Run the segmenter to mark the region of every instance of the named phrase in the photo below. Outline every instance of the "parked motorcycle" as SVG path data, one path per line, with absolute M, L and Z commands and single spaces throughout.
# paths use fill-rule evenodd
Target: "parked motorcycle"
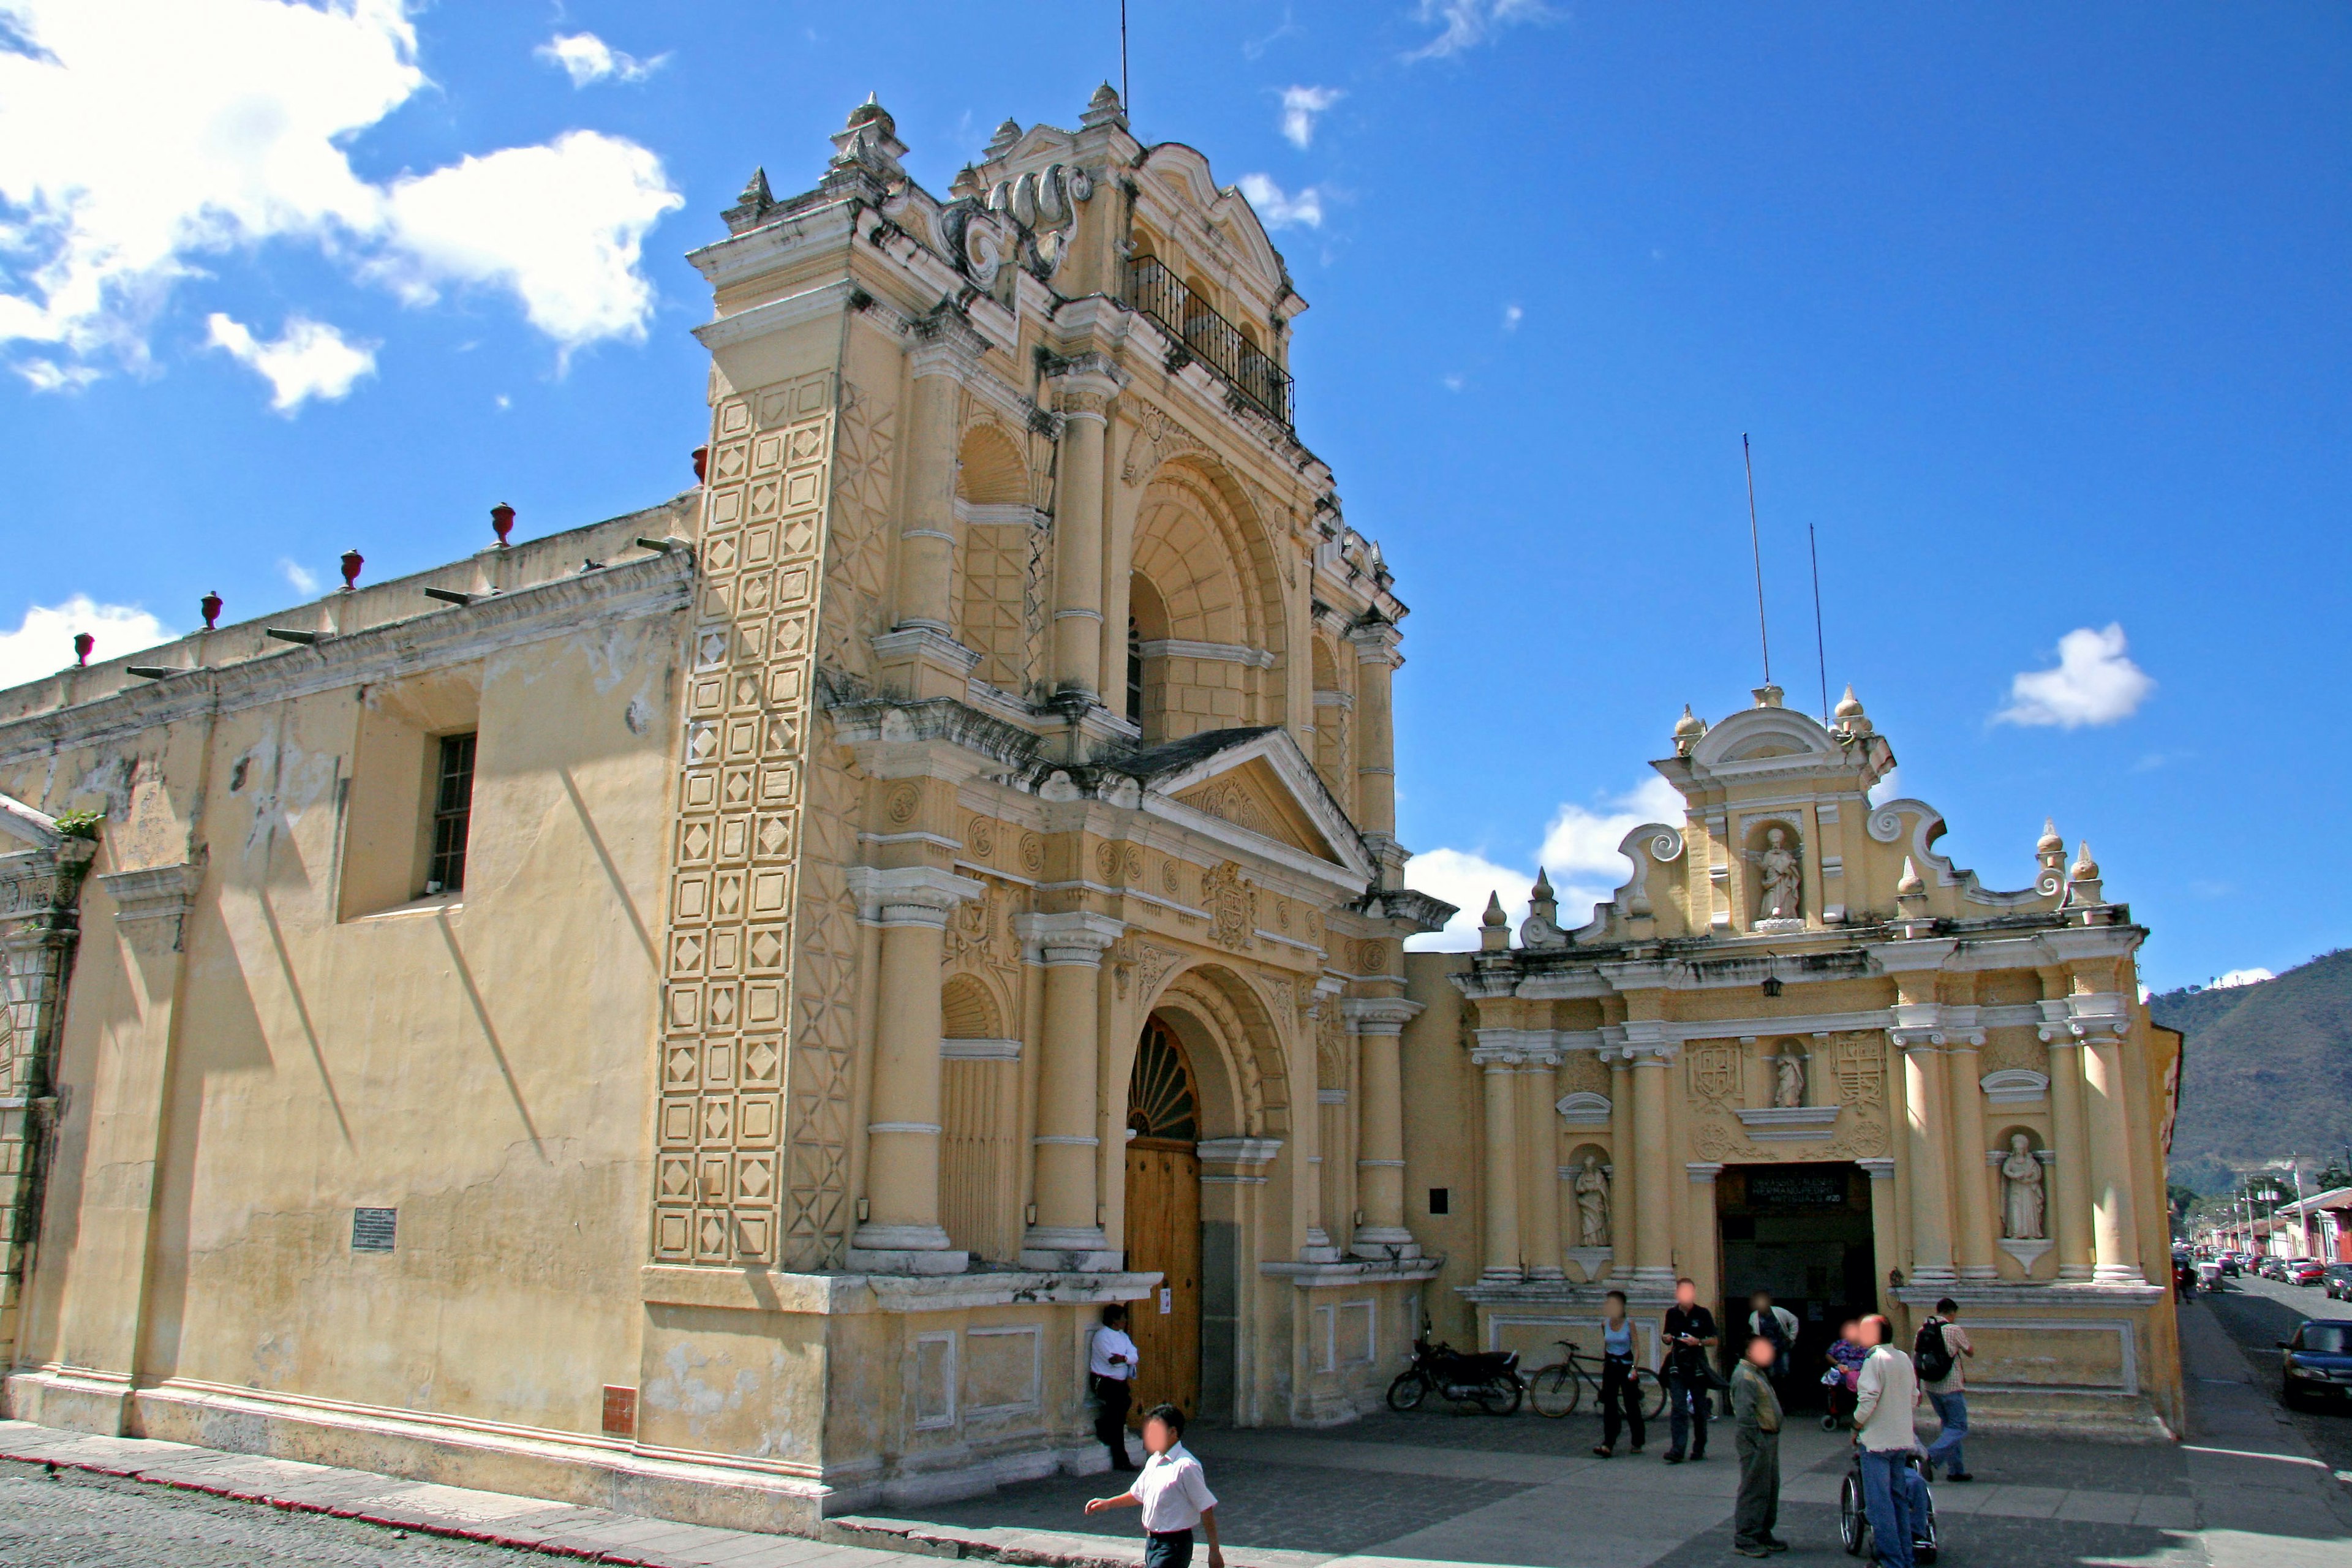
M 1402 1413 L 1417 1408 L 1433 1393 L 1459 1405 L 1475 1405 L 1496 1415 L 1508 1415 L 1517 1411 L 1525 1391 L 1517 1372 L 1519 1358 L 1517 1352 L 1461 1352 L 1444 1343 L 1430 1342 L 1425 1336 L 1415 1339 L 1412 1364 L 1391 1384 L 1386 1395 L 1390 1407 Z

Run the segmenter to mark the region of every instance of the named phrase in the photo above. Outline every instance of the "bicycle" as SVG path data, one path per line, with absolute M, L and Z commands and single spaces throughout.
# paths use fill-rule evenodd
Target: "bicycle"
M 1573 1342 L 1557 1342 L 1566 1352 L 1565 1359 L 1538 1369 L 1525 1377 L 1530 1401 L 1538 1415 L 1555 1419 L 1565 1418 L 1578 1408 L 1585 1387 L 1591 1387 L 1597 1405 L 1601 1392 L 1602 1362 L 1589 1358 Z M 1665 1408 L 1666 1390 L 1654 1370 L 1637 1367 L 1633 1373 L 1636 1405 L 1645 1421 L 1656 1420 Z

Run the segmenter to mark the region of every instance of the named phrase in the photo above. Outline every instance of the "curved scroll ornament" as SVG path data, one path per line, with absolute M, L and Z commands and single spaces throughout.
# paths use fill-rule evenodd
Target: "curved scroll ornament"
M 1663 865 L 1682 858 L 1686 844 L 1681 831 L 1670 826 L 1661 825 L 1649 825 L 1635 831 L 1635 837 L 1642 839 L 1644 851 L 1654 859 Z
M 1901 837 L 1904 815 L 1897 803 L 1873 811 L 1866 819 L 1866 830 L 1871 837 L 1879 843 L 1893 844 Z

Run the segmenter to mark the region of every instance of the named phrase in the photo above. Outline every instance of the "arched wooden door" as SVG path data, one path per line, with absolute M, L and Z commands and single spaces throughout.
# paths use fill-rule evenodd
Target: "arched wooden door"
M 1190 1067 L 1175 1034 L 1155 1015 L 1142 1031 L 1130 1083 L 1126 1126 L 1134 1132 L 1126 1152 L 1126 1265 L 1134 1271 L 1160 1271 L 1164 1279 L 1150 1299 L 1130 1306 L 1130 1332 L 1137 1344 L 1139 1365 L 1134 1386 L 1133 1423 L 1139 1426 L 1142 1412 L 1161 1402 L 1173 1404 L 1191 1416 L 1199 1410 L 1202 1247 L 1197 1097 Z

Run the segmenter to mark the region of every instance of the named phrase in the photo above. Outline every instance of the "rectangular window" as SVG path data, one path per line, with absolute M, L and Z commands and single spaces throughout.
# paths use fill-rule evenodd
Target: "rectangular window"
M 1429 1213 L 1433 1215 L 1444 1215 L 1450 1214 L 1450 1189 L 1443 1187 L 1429 1188 Z
M 433 814 L 432 844 L 425 890 L 428 895 L 462 890 L 469 827 L 477 735 L 467 732 L 441 738 Z

